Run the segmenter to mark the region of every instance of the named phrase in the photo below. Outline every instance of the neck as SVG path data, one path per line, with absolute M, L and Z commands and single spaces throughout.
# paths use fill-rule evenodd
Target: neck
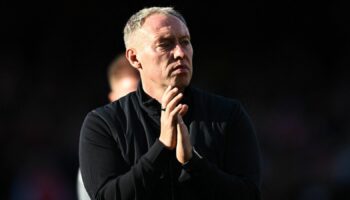
M 146 85 L 142 85 L 142 87 L 145 93 L 149 95 L 151 97 L 155 99 L 160 103 L 161 103 L 161 99 L 165 89 L 162 88 L 148 87 Z
M 164 92 L 168 86 L 167 85 L 159 86 L 153 86 L 146 84 L 145 85 L 142 81 L 142 87 L 145 93 L 149 95 L 151 97 L 155 99 L 161 104 L 161 100 L 164 93 Z M 179 90 L 179 92 L 184 92 L 184 88 L 178 88 Z

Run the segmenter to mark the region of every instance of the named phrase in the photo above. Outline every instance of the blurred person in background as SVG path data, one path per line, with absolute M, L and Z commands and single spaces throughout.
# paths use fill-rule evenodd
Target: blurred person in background
M 110 88 L 110 92 L 108 95 L 109 101 L 111 102 L 115 101 L 131 92 L 136 90 L 137 89 L 137 85 L 139 81 L 139 74 L 137 70 L 131 66 L 128 60 L 126 59 L 125 54 L 120 54 L 111 64 L 108 69 L 107 74 L 107 76 Z
M 149 7 L 141 10 L 131 16 L 124 29 L 124 40 L 126 48 L 126 56 L 132 66 L 139 71 L 141 80 L 136 91 L 129 94 L 109 104 L 93 110 L 86 117 L 81 129 L 79 155 L 82 178 L 88 193 L 92 199 L 150 199 L 155 200 L 162 199 L 166 200 L 229 199 L 261 199 L 260 190 L 261 174 L 260 169 L 261 163 L 259 147 L 254 127 L 245 109 L 239 101 L 212 94 L 190 85 L 192 77 L 192 61 L 193 51 L 190 34 L 185 20 L 182 15 L 171 7 Z
M 137 70 L 131 66 L 128 60 L 126 59 L 125 54 L 119 54 L 114 60 L 108 67 L 107 72 L 107 77 L 110 89 L 108 96 L 109 101 L 112 102 L 117 100 L 123 96 L 137 89 L 137 85 L 139 81 L 139 74 Z M 91 200 L 83 184 L 81 173 L 80 169 L 78 169 L 77 186 L 78 200 Z

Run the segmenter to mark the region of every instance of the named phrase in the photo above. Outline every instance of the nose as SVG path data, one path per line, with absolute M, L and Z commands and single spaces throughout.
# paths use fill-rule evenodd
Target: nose
M 183 47 L 179 44 L 177 44 L 174 49 L 174 59 L 183 59 L 185 55 L 184 47 Z

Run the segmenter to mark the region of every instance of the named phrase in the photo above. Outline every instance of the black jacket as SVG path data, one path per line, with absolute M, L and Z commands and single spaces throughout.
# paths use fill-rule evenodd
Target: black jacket
M 189 105 L 189 110 L 183 119 L 189 130 L 191 142 L 194 147 L 192 159 L 184 165 L 177 162 L 174 151 L 169 150 L 158 140 L 160 132 L 160 104 L 145 93 L 140 85 L 138 90 L 114 102 L 94 110 L 87 115 L 81 129 L 79 152 L 82 177 L 86 188 L 92 199 L 109 199 L 182 200 L 213 199 L 217 200 L 232 199 L 260 199 L 260 157 L 258 145 L 254 129 L 248 116 L 242 105 L 237 101 L 214 95 L 192 87 L 188 87 L 185 92 L 183 102 Z

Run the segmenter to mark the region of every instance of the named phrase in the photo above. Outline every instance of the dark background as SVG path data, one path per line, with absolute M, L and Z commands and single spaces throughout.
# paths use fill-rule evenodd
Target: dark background
M 144 6 L 159 5 L 174 5 L 186 18 L 191 32 L 194 51 L 194 71 L 193 84 L 218 94 L 238 99 L 245 105 L 255 124 L 263 155 L 263 180 L 262 191 L 264 199 L 275 200 L 286 199 L 300 200 L 313 199 L 324 200 L 349 198 L 350 168 L 350 115 L 349 68 L 350 60 L 350 15 L 347 4 L 331 1 L 327 3 L 298 1 L 239 1 L 235 2 L 215 1 L 204 3 L 185 1 L 142 1 L 118 2 L 66 0 L 62 1 L 32 2 L 0 1 L 0 133 L 0 199 L 23 200 L 29 199 L 42 200 L 55 199 L 71 200 L 76 199 L 76 178 L 78 166 L 78 143 L 80 127 L 87 112 L 108 102 L 107 95 L 109 90 L 106 75 L 107 66 L 117 54 L 123 52 L 122 29 L 129 16 Z

